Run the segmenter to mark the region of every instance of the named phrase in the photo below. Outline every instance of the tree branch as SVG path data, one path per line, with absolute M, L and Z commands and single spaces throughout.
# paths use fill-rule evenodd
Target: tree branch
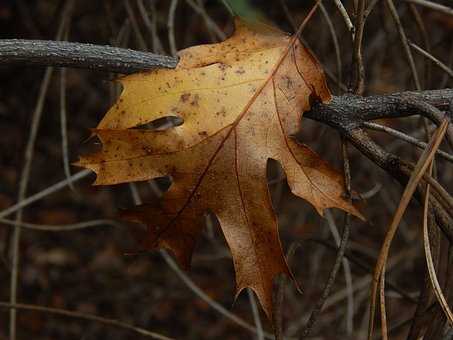
M 0 40 L 0 66 L 17 64 L 21 65 L 44 66 L 56 66 L 80 68 L 126 74 L 158 67 L 169 68 L 174 68 L 178 62 L 176 58 L 128 49 L 90 44 L 59 41 L 27 40 L 10 39 Z
M 333 98 L 331 102 L 326 104 L 320 103 L 313 105 L 311 110 L 305 113 L 304 117 L 318 121 L 328 125 L 337 130 L 355 146 L 359 151 L 389 174 L 400 183 L 405 186 L 413 169 L 413 165 L 388 152 L 372 140 L 362 127 L 366 121 L 382 118 L 389 118 L 402 117 L 417 114 L 427 117 L 437 123 L 443 114 L 441 110 L 447 112 L 451 115 L 450 104 L 453 99 L 453 90 L 449 89 L 417 92 L 406 92 L 383 96 L 376 96 L 364 97 L 352 95 L 347 95 Z M 442 204 L 441 197 L 433 194 L 430 198 L 430 204 L 432 205 L 436 220 L 449 241 L 453 243 L 453 220 L 449 213 Z M 421 203 L 425 193 L 423 185 L 419 185 L 415 196 Z M 451 125 L 448 132 L 451 138 L 453 132 Z
M 438 109 L 438 110 L 447 111 L 450 103 L 453 99 L 453 89 L 444 89 L 440 90 L 416 91 L 410 91 L 386 95 L 377 95 L 364 97 L 356 95 L 347 94 L 342 96 L 334 96 L 329 104 L 325 104 L 319 103 L 314 105 L 311 111 L 304 114 L 304 117 L 327 123 L 334 128 L 338 128 L 351 129 L 362 125 L 363 122 L 368 121 L 385 118 L 393 118 L 404 117 L 414 115 L 421 115 L 436 123 L 440 121 L 438 116 L 420 109 L 419 105 L 415 104 L 414 99 L 418 102 L 425 102 Z
M 427 118 L 436 124 L 440 124 L 445 111 L 451 118 L 450 104 L 453 100 L 453 89 L 443 89 L 441 90 L 417 91 L 410 91 L 386 95 L 378 95 L 365 97 L 349 94 L 332 98 L 331 102 L 327 104 L 319 103 L 315 104 L 310 111 L 305 113 L 304 117 L 309 118 L 324 123 L 341 132 L 344 132 L 363 127 L 364 122 L 385 118 L 394 118 L 405 117 L 413 115 L 420 115 Z M 450 125 L 447 132 L 447 138 L 453 150 L 453 127 Z

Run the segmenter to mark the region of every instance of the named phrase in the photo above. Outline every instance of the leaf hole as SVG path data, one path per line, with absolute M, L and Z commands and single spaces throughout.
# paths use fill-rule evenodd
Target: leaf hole
M 133 128 L 136 129 L 158 131 L 162 131 L 182 125 L 184 123 L 184 119 L 182 117 L 176 116 L 165 116 L 144 124 L 139 125 Z

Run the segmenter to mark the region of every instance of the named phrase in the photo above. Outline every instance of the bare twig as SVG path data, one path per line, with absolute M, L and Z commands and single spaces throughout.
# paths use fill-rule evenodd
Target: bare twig
M 175 18 L 175 14 L 178 2 L 178 0 L 171 0 L 169 11 L 167 24 L 168 34 L 168 38 L 170 46 L 171 55 L 175 57 L 177 53 L 177 49 L 176 45 L 174 28 Z
M 190 290 L 207 303 L 215 310 L 219 313 L 240 326 L 249 331 L 255 334 L 258 333 L 257 329 L 243 320 L 227 310 L 221 305 L 212 299 L 197 286 L 193 282 L 178 266 L 171 256 L 162 250 L 161 254 L 166 262 L 169 266 L 177 275 L 184 283 Z M 273 335 L 268 333 L 264 333 L 265 338 L 270 339 L 274 339 Z
M 387 0 L 387 4 L 389 8 L 391 14 L 393 18 L 398 31 L 401 43 L 403 45 L 404 51 L 412 73 L 414 83 L 417 90 L 421 90 L 421 86 L 414 60 L 409 46 L 407 37 L 403 27 L 396 8 L 393 0 Z
M 164 51 L 159 37 L 157 33 L 157 22 L 154 0 L 148 2 L 151 8 L 151 20 L 144 5 L 143 0 L 137 0 L 137 5 L 141 16 L 146 27 L 151 35 L 153 48 L 152 51 L 155 53 L 163 53 Z
M 382 131 L 401 140 L 405 141 L 422 149 L 426 147 L 426 143 L 419 140 L 402 132 L 386 126 L 370 122 L 366 122 L 363 124 L 366 128 L 377 131 Z M 441 150 L 437 150 L 437 155 L 453 163 L 453 155 L 450 154 Z
M 51 78 L 54 69 L 50 67 L 46 69 L 41 85 L 40 91 L 33 115 L 32 120 L 29 137 L 25 153 L 25 163 L 23 168 L 19 186 L 18 203 L 24 200 L 27 191 L 30 175 L 34 151 L 34 147 L 39 127 L 45 99 Z M 20 253 L 19 251 L 21 235 L 21 228 L 19 227 L 14 229 L 11 241 L 11 255 L 12 261 L 11 268 L 10 295 L 10 303 L 15 304 L 17 300 L 17 290 L 19 270 Z M 10 309 L 10 340 L 16 340 L 16 309 Z M 17 211 L 16 221 L 19 225 L 22 220 L 22 209 Z
M 131 73 L 148 69 L 152 69 L 157 67 L 172 68 L 176 66 L 177 62 L 175 58 L 127 49 L 113 47 L 79 43 L 35 40 L 4 39 L 0 41 L 0 65 L 11 65 L 16 64 L 38 66 L 54 66 L 82 68 L 100 71 L 119 73 Z
M 354 40 L 355 34 L 355 29 L 353 24 L 346 9 L 345 8 L 342 3 L 341 0 L 334 0 L 334 3 L 338 9 L 343 18 L 343 19 L 348 30 L 351 34 L 352 40 Z
M 204 7 L 205 6 L 200 5 L 196 3 L 192 0 L 186 0 L 186 1 L 192 8 L 196 12 L 203 18 L 208 29 L 213 31 L 217 38 L 218 39 L 223 40 L 227 39 L 225 34 L 219 27 L 216 23 L 209 15 Z
M 434 10 L 439 11 L 448 15 L 453 15 L 453 8 L 448 7 L 441 4 L 430 1 L 424 0 L 404 0 L 408 2 L 409 2 L 426 7 Z
M 120 227 L 121 224 L 113 220 L 99 219 L 101 220 L 93 220 L 85 222 L 81 222 L 72 224 L 60 225 L 50 225 L 36 224 L 24 222 L 19 222 L 11 220 L 0 218 L 0 223 L 13 226 L 17 226 L 28 229 L 42 231 L 60 232 L 65 231 L 70 231 L 84 229 L 99 226 L 109 226 Z
M 321 2 L 320 4 L 320 9 L 321 13 L 325 19 L 331 36 L 334 47 L 336 59 L 337 67 L 337 72 L 338 86 L 341 90 L 340 84 L 342 83 L 342 64 L 340 46 L 334 25 L 333 24 L 328 12 L 325 7 Z
M 286 2 L 286 0 L 279 0 L 280 3 L 282 7 L 284 13 L 293 30 L 296 31 L 297 29 L 297 25 L 292 14 L 291 13 Z
M 452 217 L 453 217 L 453 199 L 450 195 L 437 180 L 433 178 L 430 174 L 426 173 L 424 174 L 423 175 L 423 179 L 426 183 L 430 185 L 433 190 L 433 195 L 437 196 L 436 197 L 445 208 Z
M 331 224 L 328 225 L 331 227 L 332 233 L 337 244 L 338 250 L 336 258 L 323 291 L 314 308 L 305 327 L 303 328 L 300 339 L 304 339 L 309 335 L 317 319 L 323 308 L 335 281 L 340 266 L 343 262 L 346 276 L 349 273 L 350 278 L 350 272 L 349 263 L 346 267 L 344 257 L 350 232 L 350 223 L 351 215 L 345 212 L 344 219 L 344 226 L 341 241 L 337 240 L 339 239 L 338 230 Z M 341 141 L 343 160 L 343 166 L 345 181 L 345 194 L 349 201 L 351 201 L 351 179 L 349 159 L 347 149 L 347 142 L 341 135 Z M 348 302 L 348 334 L 352 333 L 353 324 L 352 323 L 351 301 Z
M 144 38 L 141 32 L 133 9 L 130 3 L 130 0 L 125 0 L 124 3 L 129 19 L 131 23 L 138 46 L 141 50 L 145 51 L 148 49 Z
M 353 329 L 353 319 L 354 303 L 354 299 L 352 287 L 352 277 L 350 265 L 348 260 L 345 256 L 342 260 L 342 265 L 345 278 L 346 285 L 347 297 L 346 319 L 347 321 L 346 326 L 347 334 L 351 336 Z M 339 232 L 334 219 L 330 211 L 326 211 L 326 217 L 328 225 L 335 242 L 337 248 L 341 247 L 340 246 L 341 240 Z
M 329 295 L 336 278 L 336 276 L 341 265 L 344 254 L 349 236 L 349 226 L 346 226 L 349 221 L 345 220 L 345 226 L 335 261 L 334 265 L 332 268 L 327 281 L 325 285 L 321 296 L 318 300 L 307 322 L 306 326 L 302 329 L 300 339 L 308 337 L 316 321 L 318 316 L 322 309 Z M 350 215 L 346 215 L 346 217 Z
M 248 287 L 247 292 L 247 293 L 252 311 L 252 313 L 255 325 L 257 332 L 257 340 L 264 340 L 264 333 L 259 313 L 259 309 L 257 303 L 256 304 L 256 299 L 253 292 L 254 291 L 249 288 Z
M 151 331 L 122 322 L 118 320 L 105 318 L 100 316 L 75 311 L 71 311 L 57 308 L 47 307 L 35 305 L 25 304 L 19 303 L 15 304 L 4 302 L 0 302 L 0 307 L 4 308 L 25 310 L 41 312 L 69 317 L 83 320 L 92 321 L 119 328 L 129 330 L 137 334 L 149 337 L 153 339 L 166 340 L 171 340 L 173 339 Z
M 379 1 L 380 0 L 372 0 L 370 4 L 368 6 L 365 11 L 365 18 L 369 18 L 368 17 L 373 11 L 375 7 Z
M 402 298 L 411 303 L 416 305 L 416 300 L 411 296 L 403 289 L 398 287 L 394 282 L 386 278 L 386 284 L 390 288 Z M 373 270 L 369 265 L 358 258 L 354 257 L 348 250 L 345 254 L 345 256 L 351 263 L 355 265 L 359 268 L 364 272 L 368 274 L 372 274 Z M 400 257 L 395 257 L 389 260 L 388 268 L 392 268 L 409 255 L 414 250 L 408 250 L 401 254 Z M 337 252 L 338 248 L 334 245 L 326 241 L 311 239 L 306 240 L 323 246 L 329 250 L 333 252 Z M 333 302 L 331 303 L 329 298 L 326 303 L 325 307 L 331 306 Z M 373 260 L 377 258 L 377 256 L 372 256 Z M 331 299 L 335 299 L 335 295 L 332 295 Z M 340 292 L 341 294 L 347 295 L 347 293 Z M 370 277 L 369 282 L 372 278 Z M 349 243 L 352 244 L 352 242 Z
M 365 87 L 365 72 L 362 53 L 362 45 L 363 35 L 366 17 L 365 18 L 366 0 L 359 0 L 355 23 L 355 32 L 353 44 L 353 75 L 352 82 L 353 92 L 359 95 L 363 94 Z
M 23 208 L 31 204 L 40 200 L 45 197 L 58 191 L 81 179 L 86 177 L 92 173 L 92 171 L 88 169 L 85 169 L 73 175 L 69 178 L 56 183 L 56 184 L 52 185 L 41 191 L 18 202 L 10 207 L 0 211 L 0 219 L 10 215 Z
M 453 77 L 453 70 L 445 64 L 436 58 L 431 54 L 415 44 L 411 42 L 409 42 L 410 47 L 411 47 L 417 52 L 430 60 L 437 66 L 445 72 L 451 77 Z
M 413 16 L 419 30 L 423 41 L 424 47 L 429 54 L 431 51 L 431 44 L 429 34 L 423 19 L 419 12 L 418 7 L 413 4 L 409 4 L 409 9 Z M 431 70 L 432 68 L 430 63 L 425 60 L 425 75 L 424 88 L 429 88 L 431 81 Z

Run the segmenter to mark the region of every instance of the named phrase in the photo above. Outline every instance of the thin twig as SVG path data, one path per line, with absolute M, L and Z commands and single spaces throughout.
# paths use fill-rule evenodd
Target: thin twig
M 396 293 L 402 298 L 409 302 L 416 305 L 417 301 L 403 289 L 398 287 L 394 282 L 386 278 L 386 284 Z M 360 259 L 353 256 L 350 252 L 346 252 L 345 256 L 351 263 L 355 265 L 363 271 L 368 274 L 372 274 L 373 270 L 368 264 L 364 262 Z M 325 247 L 329 250 L 333 252 L 337 252 L 338 248 L 334 245 L 328 242 L 321 240 L 311 239 L 307 239 L 306 242 L 313 242 L 317 244 L 321 245 Z M 410 255 L 409 253 L 414 250 L 409 250 L 401 255 L 400 255 L 389 260 L 388 268 L 392 268 L 396 265 L 402 260 Z M 329 297 L 327 301 L 325 306 L 326 308 L 331 305 Z M 376 261 L 377 256 L 371 257 Z M 367 256 L 370 254 L 360 253 L 363 255 Z M 330 297 L 334 299 L 334 294 Z M 352 244 L 352 242 L 349 243 Z
M 92 174 L 92 170 L 86 169 L 76 173 L 69 178 L 56 183 L 56 184 L 52 185 L 41 191 L 18 202 L 12 206 L 1 211 L 0 212 L 0 218 L 3 218 L 14 213 L 19 210 L 37 201 L 66 187 L 71 183 L 73 183 Z
M 71 224 L 61 225 L 52 225 L 36 224 L 24 222 L 19 222 L 7 219 L 0 218 L 0 223 L 17 227 L 20 227 L 32 230 L 44 231 L 59 232 L 70 231 L 84 229 L 99 226 L 106 226 L 121 227 L 121 224 L 113 220 L 101 219 L 97 220 L 93 220 Z
M 130 1 L 131 0 L 125 0 L 124 3 L 128 17 L 131 23 L 133 31 L 134 31 L 137 42 L 139 48 L 144 51 L 148 50 L 147 45 L 143 36 L 141 32 L 134 12 L 131 6 Z
M 435 196 L 445 208 L 449 214 L 453 217 L 453 198 L 437 180 L 427 173 L 423 174 L 423 180 L 430 185 L 433 190 L 433 194 L 435 194 Z
M 344 226 L 341 241 L 339 242 L 337 255 L 333 266 L 320 298 L 318 300 L 308 320 L 306 325 L 302 330 L 300 340 L 308 337 L 317 319 L 323 308 L 333 286 L 340 266 L 343 262 L 350 231 L 350 223 L 351 215 L 345 212 L 344 219 Z M 345 182 L 345 194 L 350 202 L 351 200 L 351 182 L 350 167 L 347 149 L 347 141 L 341 136 L 342 146 L 343 163 Z M 348 322 L 348 331 L 353 327 L 350 320 Z M 353 313 L 348 309 L 348 315 L 352 316 Z
M 281 340 L 284 338 L 283 325 L 283 306 L 285 283 L 285 277 L 280 275 L 274 280 L 276 281 L 274 294 L 273 295 L 273 321 L 272 319 L 274 330 L 275 340 Z M 290 254 L 291 252 L 291 246 L 287 253 Z M 289 255 L 287 255 L 287 260 L 289 263 Z
M 368 17 L 372 12 L 377 4 L 380 0 L 372 0 L 372 1 L 368 6 L 365 11 L 365 18 L 369 18 Z
M 175 18 L 175 14 L 178 2 L 178 0 L 171 0 L 169 11 L 167 24 L 168 34 L 168 38 L 170 46 L 171 55 L 176 57 L 177 53 L 177 49 L 176 45 L 174 28 Z
M 294 19 L 293 15 L 291 15 L 291 13 L 286 2 L 286 0 L 279 0 L 280 3 L 287 20 L 289 20 L 288 21 L 294 32 L 297 30 L 297 25 Z
M 412 73 L 414 83 L 417 90 L 421 90 L 421 84 L 419 79 L 418 74 L 412 54 L 409 45 L 408 40 L 400 19 L 396 8 L 393 0 L 386 0 L 390 11 L 398 31 L 400 40 L 402 45 L 408 62 Z
M 341 265 L 344 254 L 349 236 L 349 227 L 344 227 L 343 234 L 341 240 L 340 246 L 338 250 L 334 265 L 332 268 L 327 281 L 325 285 L 321 296 L 318 300 L 305 326 L 301 331 L 300 340 L 308 337 L 316 321 L 318 316 L 322 309 L 329 295 L 339 269 Z M 345 225 L 349 221 L 345 221 Z
M 346 244 L 342 247 L 344 247 L 342 258 L 342 262 L 344 269 L 345 275 L 345 279 L 346 283 L 349 288 L 348 302 L 347 311 L 347 331 L 348 335 L 351 335 L 353 331 L 353 325 L 354 303 L 353 295 L 352 290 L 352 277 L 350 267 L 348 260 L 344 256 L 346 250 L 347 242 L 346 240 Z M 344 195 L 352 206 L 352 184 L 350 163 L 348 149 L 348 142 L 345 137 L 340 134 L 341 148 L 342 154 L 343 168 L 343 172 L 345 184 L 345 191 Z M 346 233 L 346 229 L 350 228 L 351 215 L 349 213 L 345 212 L 343 231 L 343 233 Z M 341 250 L 341 244 L 339 241 L 339 237 L 337 228 L 332 228 L 337 232 L 336 241 L 337 247 Z M 333 223 L 331 226 L 336 227 Z M 347 233 L 351 232 L 348 229 Z
M 362 95 L 364 91 L 365 87 L 365 72 L 362 53 L 362 49 L 363 35 L 365 23 L 366 17 L 365 19 L 366 0 L 359 0 L 358 5 L 358 9 L 356 14 L 355 27 L 355 33 L 353 43 L 353 50 L 352 54 L 353 58 L 353 76 L 351 85 L 355 94 Z
M 46 70 L 42 81 L 38 98 L 32 118 L 30 133 L 25 153 L 25 163 L 23 168 L 19 187 L 18 202 L 24 201 L 27 191 L 30 175 L 35 143 L 45 100 L 51 77 L 53 73 L 53 68 L 49 67 Z M 19 250 L 21 235 L 21 228 L 19 227 L 14 229 L 11 241 L 11 256 L 12 260 L 11 267 L 10 296 L 10 303 L 15 304 L 17 300 L 17 291 L 19 270 L 20 254 Z M 16 340 L 16 309 L 10 309 L 10 340 Z M 17 211 L 16 219 L 16 223 L 20 224 L 22 220 L 22 209 Z
M 151 20 L 144 5 L 143 0 L 137 0 L 137 6 L 139 10 L 141 16 L 146 27 L 151 35 L 152 39 L 152 43 L 153 49 L 151 50 L 155 53 L 163 53 L 164 51 L 159 37 L 157 33 L 157 21 L 154 0 L 148 1 L 151 8 Z
M 326 308 L 333 306 L 339 303 L 344 299 L 348 298 L 349 293 L 349 286 L 339 291 L 334 294 L 332 294 L 326 302 L 325 307 Z M 407 259 L 408 255 L 413 255 L 414 251 L 413 249 L 408 249 L 389 260 L 388 269 L 390 269 L 403 262 Z M 362 290 L 369 287 L 372 279 L 372 275 L 363 275 L 360 279 L 355 281 L 354 285 L 351 287 L 353 292 Z M 409 302 L 414 303 L 415 301 L 409 296 L 403 291 L 405 290 L 399 288 L 390 282 L 389 282 L 387 278 L 386 283 L 391 289 L 391 293 L 395 293 L 395 296 L 402 298 Z M 355 263 L 354 260 L 351 260 L 351 256 L 346 252 L 345 257 L 353 263 Z M 355 309 L 360 308 L 360 304 L 356 304 Z M 368 268 L 367 273 L 371 273 L 372 269 Z M 328 249 L 337 250 L 333 246 Z
M 257 340 L 264 340 L 264 331 L 262 325 L 261 319 L 260 318 L 258 306 L 256 302 L 256 299 L 253 292 L 254 291 L 249 288 L 248 287 L 247 292 L 250 304 L 255 325 L 257 332 Z
M 413 16 L 422 37 L 423 42 L 424 46 L 428 53 L 432 52 L 431 51 L 431 44 L 428 31 L 427 33 L 426 26 L 422 17 L 419 12 L 418 8 L 413 4 L 409 4 L 409 9 Z M 424 88 L 429 88 L 431 83 L 431 65 L 425 61 L 424 66 L 425 64 L 425 75 Z M 410 40 L 409 43 L 410 45 Z
M 185 1 L 191 6 L 193 10 L 199 14 L 203 19 L 208 29 L 212 30 L 218 39 L 222 40 L 226 40 L 226 35 L 219 27 L 216 23 L 209 15 L 206 10 L 204 6 L 196 4 L 193 0 L 187 0 Z
M 215 310 L 222 315 L 245 329 L 257 335 L 257 329 L 232 313 L 227 310 L 220 304 L 213 300 L 196 285 L 193 282 L 178 266 L 171 256 L 166 252 L 162 250 L 161 254 L 166 262 L 169 266 L 177 275 L 184 283 L 190 290 L 207 303 Z M 264 333 L 265 338 L 270 339 L 274 339 L 273 335 L 268 333 Z
M 453 78 L 453 70 L 445 64 L 431 54 L 427 51 L 426 51 L 417 45 L 411 42 L 409 42 L 409 46 L 411 47 L 417 52 L 430 60 L 437 66 L 445 72 L 451 77 Z
M 345 8 L 342 3 L 341 0 L 335 0 L 333 1 L 340 13 L 345 23 L 346 27 L 351 34 L 352 41 L 354 41 L 355 37 L 355 29 L 353 24 L 346 9 Z
M 320 10 L 327 23 L 334 47 L 336 59 L 337 69 L 337 74 L 338 86 L 341 90 L 340 84 L 342 83 L 342 67 L 341 52 L 339 43 L 335 28 L 330 17 L 328 12 L 325 7 L 321 2 L 320 5 Z
M 370 122 L 366 122 L 362 125 L 369 129 L 377 131 L 382 131 L 401 140 L 405 141 L 419 148 L 424 149 L 427 145 L 427 143 L 421 141 L 398 130 L 382 125 L 375 123 Z M 441 150 L 437 150 L 436 154 L 448 161 L 453 162 L 453 155 L 450 154 Z
M 154 339 L 165 340 L 173 340 L 173 339 L 157 333 L 149 331 L 145 329 L 126 323 L 120 321 L 99 316 L 75 311 L 71 311 L 62 309 L 28 304 L 18 303 L 14 304 L 5 302 L 0 302 L 0 307 L 4 308 L 24 310 L 35 311 L 64 316 L 83 320 L 92 321 L 119 328 L 129 330 L 140 335 L 146 336 Z
M 444 113 L 434 106 L 426 102 L 418 100 L 414 100 L 413 98 L 408 97 L 404 98 L 403 96 L 403 103 L 404 103 L 418 110 L 423 114 L 424 113 L 427 115 L 426 118 L 431 119 L 436 125 L 440 126 L 444 117 Z M 446 138 L 451 148 L 453 149 L 453 126 L 447 126 Z M 448 108 L 446 111 L 447 114 L 451 119 L 452 115 L 451 106 L 453 102 L 451 99 L 448 106 Z
M 350 265 L 348 259 L 344 256 L 342 260 L 342 265 L 345 278 L 346 287 L 347 295 L 347 309 L 346 318 L 347 322 L 346 326 L 347 334 L 351 335 L 353 331 L 354 298 L 352 286 L 352 277 Z M 339 248 L 341 240 L 339 232 L 334 219 L 330 211 L 328 209 L 325 213 L 329 228 L 333 237 L 337 248 Z
M 227 10 L 228 11 L 230 15 L 234 17 L 235 15 L 235 14 L 231 6 L 227 1 L 228 0 L 220 0 L 221 2 Z
M 283 308 L 285 285 L 285 280 L 286 278 L 282 275 L 278 275 L 275 280 L 275 289 L 273 293 L 273 320 L 272 320 L 274 331 L 275 336 L 275 340 L 281 340 L 284 338 L 283 323 Z M 286 261 L 291 269 L 294 256 L 296 251 L 301 245 L 301 243 L 295 240 L 289 247 L 286 256 Z
M 453 15 L 453 8 L 448 7 L 431 1 L 423 0 L 404 0 L 408 2 L 409 2 L 426 7 L 443 13 L 449 15 Z

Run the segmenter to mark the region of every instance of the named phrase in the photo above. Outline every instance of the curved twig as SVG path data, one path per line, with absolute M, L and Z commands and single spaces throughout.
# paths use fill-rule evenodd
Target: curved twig
M 405 1 L 419 5 L 441 12 L 448 15 L 453 15 L 453 8 L 448 7 L 431 1 L 423 0 L 405 0 Z
M 28 304 L 18 303 L 13 304 L 5 302 L 0 302 L 0 307 L 4 308 L 26 310 L 44 312 L 50 314 L 60 315 L 84 320 L 93 321 L 107 325 L 129 330 L 135 333 L 149 337 L 154 339 L 165 340 L 171 340 L 174 338 L 170 338 L 127 323 L 122 322 L 118 320 L 105 318 L 100 316 L 80 312 L 61 309 Z
M 23 222 L 17 222 L 12 220 L 0 218 L 0 223 L 17 227 L 17 226 L 28 229 L 33 230 L 41 231 L 60 232 L 77 230 L 89 228 L 99 226 L 107 226 L 120 227 L 121 224 L 113 220 L 104 219 L 94 220 L 83 222 L 71 224 L 61 225 L 48 225 L 38 224 Z
M 431 54 L 427 51 L 426 51 L 417 45 L 411 42 L 409 42 L 409 46 L 415 50 L 415 51 L 428 59 L 441 69 L 449 76 L 453 78 L 453 70 L 445 64 Z
M 386 133 L 399 139 L 407 142 L 422 149 L 426 147 L 427 143 L 421 141 L 417 139 L 398 130 L 382 125 L 370 122 L 365 122 L 363 126 L 370 130 L 379 131 L 386 132 Z M 448 161 L 453 162 L 453 155 L 439 149 L 436 154 Z

